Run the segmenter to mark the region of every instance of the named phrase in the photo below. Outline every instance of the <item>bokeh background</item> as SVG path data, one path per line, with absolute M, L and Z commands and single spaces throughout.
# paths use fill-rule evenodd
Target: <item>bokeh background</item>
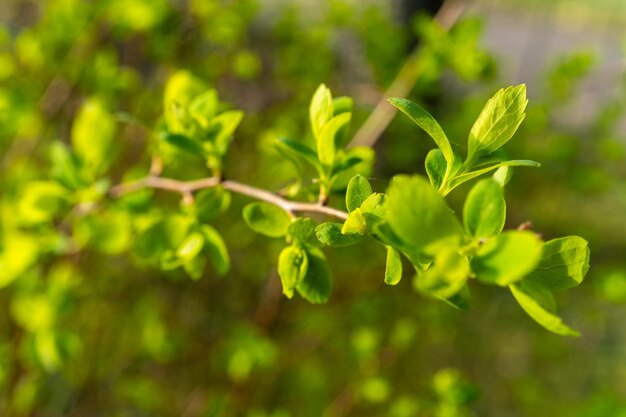
M 585 417 L 626 416 L 626 129 L 626 3 L 620 0 L 478 0 L 474 1 L 364 0 L 1 0 L 0 17 L 0 416 L 244 416 L 249 417 L 384 416 L 397 417 L 524 416 Z M 277 137 L 310 138 L 307 118 L 310 96 L 324 81 L 336 95 L 353 96 L 356 109 L 350 133 L 355 136 L 390 86 L 405 85 L 405 95 L 430 109 L 453 141 L 462 144 L 487 98 L 500 87 L 526 82 L 530 101 L 525 122 L 506 149 L 512 156 L 540 161 L 542 168 L 517 169 L 507 190 L 509 229 L 527 221 L 546 238 L 577 233 L 589 240 L 592 253 L 590 274 L 580 287 L 558 297 L 561 317 L 583 333 L 580 338 L 564 338 L 548 333 L 525 316 L 508 292 L 499 288 L 474 287 L 471 311 L 461 312 L 415 293 L 409 275 L 396 287 L 383 285 L 384 252 L 374 243 L 326 251 L 336 285 L 328 305 L 311 305 L 299 298 L 284 299 L 275 269 L 282 242 L 253 234 L 240 219 L 245 198 L 234 196 L 230 211 L 213 223 L 226 240 L 233 261 L 230 273 L 221 278 L 208 266 L 201 280 L 192 280 L 182 271 L 161 271 L 136 258 L 134 226 L 154 210 L 179 211 L 178 197 L 161 193 L 144 195 L 124 210 L 103 211 L 87 220 L 74 210 L 41 220 L 28 211 L 26 190 L 33 181 L 49 179 L 54 143 L 69 143 L 75 118 L 85 102 L 96 102 L 114 121 L 112 181 L 147 173 L 167 77 L 184 68 L 217 89 L 222 100 L 247 112 L 226 160 L 226 176 L 277 191 L 291 184 L 295 171 L 272 146 Z M 376 190 L 383 191 L 394 173 L 421 173 L 431 141 L 409 121 L 397 116 L 380 137 L 359 136 L 373 145 L 377 157 L 369 177 Z M 171 176 L 190 179 L 208 175 L 202 165 L 182 159 L 167 169 Z M 451 206 L 460 208 L 467 186 L 450 195 Z M 341 207 L 341 195 L 335 195 L 330 203 Z

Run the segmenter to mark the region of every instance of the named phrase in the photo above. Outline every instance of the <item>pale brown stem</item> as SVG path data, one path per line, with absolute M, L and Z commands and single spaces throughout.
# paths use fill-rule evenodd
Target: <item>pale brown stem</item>
M 314 203 L 307 203 L 288 200 L 272 192 L 235 181 L 229 180 L 220 181 L 217 177 L 210 177 L 192 181 L 182 181 L 174 179 L 159 177 L 147 177 L 136 181 L 117 185 L 111 188 L 110 194 L 116 197 L 146 188 L 160 189 L 179 193 L 185 197 L 196 191 L 201 189 L 214 187 L 220 185 L 229 191 L 273 204 L 281 208 L 290 214 L 297 213 L 317 213 L 343 220 L 347 220 L 348 214 L 340 210 Z

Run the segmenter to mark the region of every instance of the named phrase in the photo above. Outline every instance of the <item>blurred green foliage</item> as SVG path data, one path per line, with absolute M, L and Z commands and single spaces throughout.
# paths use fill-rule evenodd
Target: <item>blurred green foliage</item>
M 223 165 L 224 175 L 308 199 L 312 168 L 288 162 L 273 143 L 283 137 L 314 144 L 305 112 L 312 92 L 323 81 L 336 91 L 354 97 L 353 126 L 360 126 L 386 86 L 395 78 L 417 36 L 422 76 L 412 92 L 412 99 L 427 101 L 453 143 L 461 143 L 493 87 L 494 62 L 478 43 L 481 25 L 475 18 L 461 21 L 448 34 L 426 17 L 417 18 L 413 27 L 398 25 L 384 2 L 331 1 L 322 3 L 240 1 L 48 0 L 40 2 L 9 0 L 3 4 L 0 33 L 0 301 L 0 414 L 10 416 L 164 416 L 452 416 L 491 415 L 619 416 L 625 413 L 623 304 L 626 299 L 626 267 L 624 263 L 624 144 L 617 129 L 625 107 L 625 88 L 583 129 L 560 121 L 558 112 L 577 96 L 577 82 L 593 68 L 593 57 L 583 52 L 555 63 L 527 109 L 528 115 L 509 151 L 543 162 L 541 170 L 513 176 L 507 195 L 511 212 L 509 228 L 531 218 L 548 239 L 568 232 L 587 236 L 596 255 L 590 281 L 567 298 L 563 313 L 585 336 L 577 341 L 558 339 L 536 328 L 513 304 L 488 287 L 474 292 L 473 309 L 464 314 L 415 295 L 408 279 L 393 287 L 383 287 L 385 254 L 372 244 L 327 253 L 336 278 L 333 299 L 323 307 L 283 299 L 275 269 L 281 244 L 252 234 L 239 215 L 245 200 L 224 193 L 196 199 L 195 207 L 181 206 L 178 197 L 145 189 L 99 208 L 110 184 L 144 177 L 149 169 L 148 150 L 162 152 L 166 174 L 187 180 L 206 176 L 206 159 L 171 152 L 156 123 L 161 112 L 166 80 L 178 70 L 186 70 L 220 92 L 218 115 L 237 107 L 247 112 Z M 430 146 L 408 119 L 397 118 L 380 142 L 373 178 L 418 171 Z M 194 230 L 202 235 L 213 266 L 168 264 L 172 270 L 160 271 L 151 265 L 166 263 L 188 235 L 190 216 L 215 216 L 233 205 L 212 229 Z M 470 95 L 447 94 L 442 79 L 451 75 Z M 140 257 L 144 244 L 159 246 L 159 260 Z M 221 251 L 217 233 L 229 244 L 229 259 Z M 196 251 L 193 240 L 179 256 Z M 330 193 L 331 202 L 343 201 L 343 195 Z M 388 185 L 373 180 L 374 192 Z M 460 211 L 462 192 L 452 204 Z

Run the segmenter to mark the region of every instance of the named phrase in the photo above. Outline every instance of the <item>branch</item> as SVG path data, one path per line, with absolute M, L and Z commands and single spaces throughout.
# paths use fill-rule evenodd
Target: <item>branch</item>
M 384 93 L 371 114 L 349 143 L 348 147 L 361 146 L 373 146 L 385 130 L 398 110 L 387 102 L 387 97 L 406 97 L 421 76 L 423 67 L 419 66 L 419 46 L 414 49 L 407 59 L 390 86 Z M 446 0 L 434 19 L 447 31 L 454 25 L 462 13 L 464 6 L 461 0 Z
M 348 215 L 346 212 L 319 204 L 313 203 L 307 203 L 288 200 L 274 193 L 268 191 L 235 181 L 227 180 L 220 181 L 220 179 L 215 177 L 210 177 L 192 181 L 183 181 L 155 176 L 148 176 L 148 177 L 132 182 L 121 184 L 114 186 L 110 189 L 110 195 L 117 197 L 146 188 L 160 189 L 179 193 L 185 197 L 192 193 L 201 189 L 214 187 L 220 185 L 232 192 L 243 195 L 275 205 L 281 208 L 290 214 L 299 213 L 317 213 L 343 220 L 347 219 Z

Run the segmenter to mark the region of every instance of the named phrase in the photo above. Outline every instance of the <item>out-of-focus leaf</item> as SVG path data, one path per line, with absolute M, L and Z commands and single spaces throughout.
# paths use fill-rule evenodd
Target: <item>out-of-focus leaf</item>
M 386 264 L 385 275 L 385 283 L 389 285 L 395 285 L 401 281 L 402 275 L 402 271 L 403 271 L 401 258 L 399 253 L 394 248 L 390 246 L 386 246 L 387 252 Z
M 256 232 L 274 238 L 283 236 L 287 233 L 287 229 L 291 221 L 289 214 L 282 209 L 269 203 L 261 202 L 253 202 L 244 207 L 243 212 L 244 219 L 250 228 Z
M 283 289 L 283 293 L 288 298 L 292 298 L 293 296 L 296 285 L 303 280 L 308 270 L 308 258 L 305 250 L 296 246 L 288 246 L 281 251 L 278 262 L 278 271 L 281 281 Z
M 331 272 L 325 257 L 320 249 L 312 247 L 306 248 L 308 263 L 308 267 L 305 275 L 303 279 L 296 284 L 296 289 L 301 296 L 310 302 L 314 304 L 324 303 L 328 301 L 332 288 L 332 281 Z
M 323 223 L 315 228 L 316 235 L 318 239 L 322 244 L 333 247 L 349 246 L 357 243 L 362 240 L 362 236 L 358 234 L 343 234 L 342 229 L 343 225 L 340 223 Z

